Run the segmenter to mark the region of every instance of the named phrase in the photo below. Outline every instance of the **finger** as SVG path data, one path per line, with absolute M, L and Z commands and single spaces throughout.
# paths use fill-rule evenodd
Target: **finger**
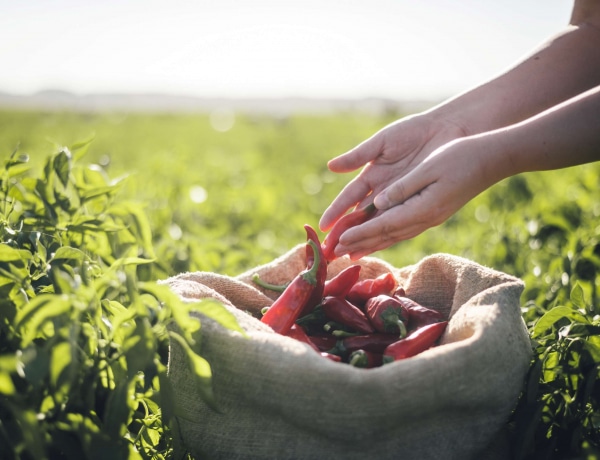
M 416 195 L 404 204 L 395 207 L 361 225 L 352 228 L 343 233 L 340 237 L 339 243 L 335 251 L 336 255 L 349 254 L 354 258 L 386 248 L 398 242 L 415 237 L 432 226 L 437 225 L 439 221 L 431 218 L 427 200 L 421 195 Z
M 386 210 L 403 203 L 426 188 L 435 183 L 435 179 L 430 177 L 423 163 L 411 171 L 391 184 L 375 196 L 374 201 L 375 206 L 381 210 Z
M 338 219 L 358 203 L 363 201 L 371 192 L 371 188 L 365 180 L 359 175 L 347 184 L 330 205 L 324 212 L 319 223 L 319 228 L 323 231 L 329 230 Z
M 334 158 L 328 162 L 328 168 L 333 172 L 341 173 L 353 171 L 373 160 L 379 156 L 383 148 L 383 137 L 377 133 L 361 143 L 349 151 L 339 156 Z
M 408 240 L 417 236 L 429 228 L 429 227 L 420 223 L 416 225 L 405 228 L 400 232 L 390 233 L 384 236 L 378 234 L 370 238 L 363 239 L 351 246 L 346 246 L 342 244 L 338 244 L 335 251 L 336 256 L 340 257 L 344 255 L 350 256 L 351 260 L 356 260 L 380 250 L 388 248 L 402 241 Z

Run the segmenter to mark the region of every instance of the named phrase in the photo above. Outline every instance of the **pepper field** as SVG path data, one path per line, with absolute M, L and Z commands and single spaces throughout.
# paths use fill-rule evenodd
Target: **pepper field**
M 152 282 L 185 271 L 210 271 L 232 276 L 267 262 L 305 240 L 304 223 L 317 226 L 320 214 L 353 175 L 334 175 L 327 170 L 326 161 L 357 144 L 402 114 L 375 115 L 352 113 L 279 117 L 237 114 L 232 128 L 222 132 L 213 128 L 206 114 L 111 114 L 4 111 L 0 113 L 0 385 L 0 456 L 4 459 L 101 458 L 98 447 L 110 448 L 113 458 L 173 458 L 168 422 L 171 410 L 164 366 L 168 340 L 189 340 L 185 327 L 180 337 L 169 336 L 163 326 L 167 321 L 186 322 L 175 310 L 165 312 L 164 303 L 177 302 Z M 524 174 L 503 181 L 474 199 L 444 224 L 375 255 L 397 266 L 408 266 L 433 253 L 447 252 L 522 278 L 526 285 L 522 299 L 523 315 L 531 333 L 535 359 L 510 423 L 515 459 L 579 457 L 592 459 L 600 455 L 600 309 L 597 290 L 600 274 L 600 163 L 558 171 Z M 210 398 L 210 366 L 190 350 L 190 361 L 197 371 L 203 397 Z M 198 305 L 234 329 L 235 324 L 215 305 Z

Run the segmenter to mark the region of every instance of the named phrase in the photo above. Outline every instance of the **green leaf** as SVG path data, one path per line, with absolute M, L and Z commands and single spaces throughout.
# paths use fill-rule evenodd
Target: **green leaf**
M 45 443 L 43 440 L 42 427 L 39 422 L 36 411 L 28 407 L 23 407 L 12 404 L 8 401 L 3 401 L 8 407 L 13 416 L 16 420 L 19 428 L 19 435 L 22 436 L 22 449 L 29 454 L 21 457 L 22 458 L 43 459 L 47 458 L 45 450 Z
M 25 378 L 35 389 L 39 389 L 47 381 L 50 365 L 50 358 L 48 349 L 45 346 L 44 348 L 38 347 L 32 344 L 23 349 L 19 357 L 20 363 L 19 365 Z
M 95 136 L 93 133 L 89 138 L 76 142 L 70 146 L 70 151 L 74 159 L 75 160 L 79 160 L 86 155 L 91 145 L 94 140 Z
M 103 419 L 107 435 L 111 438 L 115 439 L 123 435 L 131 412 L 130 405 L 130 386 L 128 380 L 121 380 L 111 392 L 106 403 L 105 411 Z
M 600 365 L 600 336 L 594 335 L 587 338 L 584 345 L 594 362 L 598 365 Z
M 26 346 L 37 337 L 42 326 L 49 320 L 55 317 L 63 315 L 69 312 L 72 308 L 69 297 L 65 295 L 43 294 L 32 299 L 23 309 L 18 311 L 15 320 L 15 327 L 23 334 L 23 345 Z
M 71 154 L 68 149 L 64 148 L 54 157 L 53 163 L 53 168 L 63 187 L 67 186 L 71 169 Z
M 149 259 L 138 257 L 123 257 L 125 258 L 117 259 L 110 268 L 116 267 L 120 267 L 134 265 L 140 265 L 152 263 L 155 259 Z
M 16 249 L 4 243 L 0 244 L 0 262 L 11 262 L 27 260 L 31 258 L 31 254 L 26 251 L 22 250 Z
M 140 244 L 149 254 L 153 259 L 154 255 L 154 251 L 152 241 L 152 234 L 149 222 L 146 214 L 143 208 L 138 204 L 129 202 L 125 202 L 111 207 L 108 211 L 113 215 L 120 217 L 128 226 L 129 231 L 134 235 Z
M 133 378 L 138 372 L 144 370 L 153 363 L 156 351 L 156 344 L 147 318 L 137 317 L 135 327 L 130 334 L 125 340 L 123 344 L 123 351 L 126 357 L 127 363 L 127 371 L 129 378 Z
M 219 302 L 213 299 L 205 299 L 201 301 L 190 305 L 190 309 L 210 318 L 216 321 L 224 327 L 233 331 L 237 331 L 245 334 L 245 332 L 238 323 L 234 315 L 230 312 Z
M 538 338 L 549 329 L 558 321 L 564 318 L 574 321 L 585 323 L 589 322 L 585 316 L 570 307 L 564 306 L 557 306 L 545 313 L 535 324 L 533 328 L 532 335 L 533 338 Z
M 17 368 L 17 359 L 13 356 L 0 356 L 0 394 L 3 394 L 7 396 L 13 395 L 15 392 L 15 387 L 11 377 L 11 374 L 15 373 Z
M 576 307 L 584 309 L 586 307 L 585 303 L 584 292 L 582 287 L 580 283 L 576 281 L 573 286 L 570 293 L 570 299 Z
M 67 246 L 63 246 L 58 249 L 54 254 L 51 259 L 51 261 L 65 260 L 69 261 L 72 260 L 80 262 L 86 259 L 87 257 L 85 253 L 79 249 Z
M 15 387 L 10 374 L 0 370 L 0 394 L 7 396 L 12 396 L 15 392 Z
M 50 373 L 49 371 L 50 383 L 56 390 L 60 385 L 61 376 L 65 371 L 71 362 L 71 345 L 68 341 L 63 341 L 54 345 L 51 350 L 50 364 Z
M 8 170 L 8 178 L 13 178 L 23 174 L 28 171 L 32 168 L 31 165 L 28 164 L 24 162 L 19 162 L 19 163 L 12 164 Z
M 212 384 L 212 373 L 209 363 L 203 358 L 194 352 L 184 338 L 174 331 L 169 331 L 170 338 L 176 342 L 182 349 L 187 359 L 188 364 L 195 382 L 194 388 L 197 390 L 199 395 L 206 404 L 214 410 L 220 412 L 215 399 Z
M 160 369 L 158 374 L 160 389 L 160 399 L 161 413 L 165 424 L 169 423 L 176 411 L 177 400 L 170 380 L 165 369 Z

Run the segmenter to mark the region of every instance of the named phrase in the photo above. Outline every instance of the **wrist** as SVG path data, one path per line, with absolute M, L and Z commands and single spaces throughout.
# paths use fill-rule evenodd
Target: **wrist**
M 423 120 L 423 125 L 428 127 L 430 139 L 436 139 L 438 147 L 454 140 L 464 138 L 473 134 L 470 130 L 468 125 L 460 113 L 460 111 L 455 110 L 446 103 L 439 105 L 417 115 L 417 117 Z
M 481 181 L 487 188 L 509 177 L 522 172 L 519 168 L 517 152 L 513 151 L 514 143 L 509 139 L 510 135 L 509 130 L 503 128 L 496 130 L 487 132 L 467 137 L 462 140 L 463 147 L 474 154 L 472 161 L 479 163 L 479 173 Z

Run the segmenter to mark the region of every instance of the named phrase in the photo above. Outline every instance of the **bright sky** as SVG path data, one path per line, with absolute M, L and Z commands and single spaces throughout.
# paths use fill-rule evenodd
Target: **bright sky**
M 260 0 L 253 1 L 208 0 L 106 0 L 90 2 L 78 0 L 0 0 L 0 91 L 24 94 L 44 89 L 60 89 L 82 94 L 93 92 L 160 92 L 206 96 L 241 97 L 276 97 L 281 96 L 344 97 L 439 98 L 468 88 L 502 71 L 567 23 L 572 3 L 568 0 Z

